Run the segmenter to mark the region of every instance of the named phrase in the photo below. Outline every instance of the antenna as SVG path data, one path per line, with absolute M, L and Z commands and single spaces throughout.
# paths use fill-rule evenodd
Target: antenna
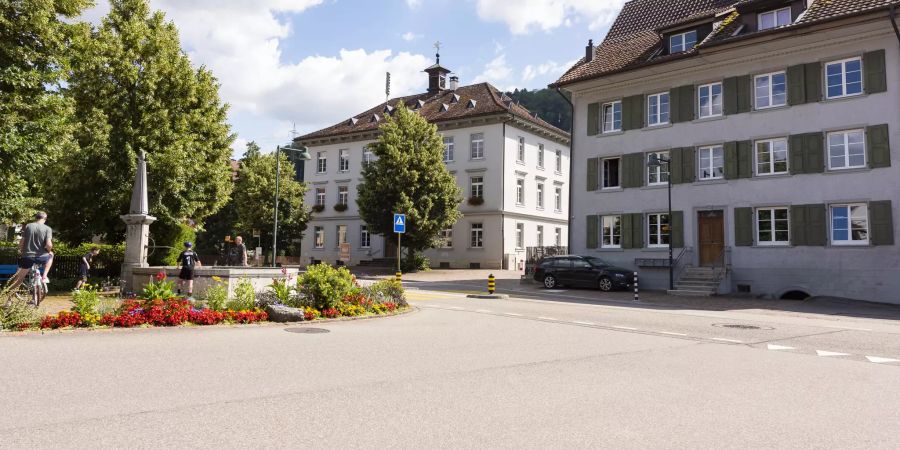
M 391 84 L 391 76 L 390 72 L 386 72 L 385 88 L 386 102 L 386 103 L 389 101 Z
M 290 132 L 292 136 L 292 142 L 294 141 L 299 134 L 299 133 L 296 128 L 296 122 L 293 122 L 293 127 L 291 131 Z

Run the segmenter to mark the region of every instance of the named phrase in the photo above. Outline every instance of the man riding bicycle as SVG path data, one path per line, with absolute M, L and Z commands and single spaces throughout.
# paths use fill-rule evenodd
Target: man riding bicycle
M 53 262 L 52 243 L 52 229 L 45 224 L 47 217 L 46 212 L 36 212 L 35 221 L 25 226 L 19 245 L 20 260 L 18 270 L 10 282 L 10 292 L 14 291 L 22 282 L 32 267 L 36 264 L 42 265 L 43 283 L 49 283 L 48 274 Z

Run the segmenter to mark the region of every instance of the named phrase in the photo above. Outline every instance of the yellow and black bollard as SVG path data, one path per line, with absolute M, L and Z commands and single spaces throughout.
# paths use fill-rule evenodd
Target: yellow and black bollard
M 495 292 L 495 278 L 493 274 L 490 274 L 488 278 L 488 293 L 490 294 L 494 294 Z
M 395 281 L 402 283 L 402 273 L 399 271 L 397 271 L 395 275 Z

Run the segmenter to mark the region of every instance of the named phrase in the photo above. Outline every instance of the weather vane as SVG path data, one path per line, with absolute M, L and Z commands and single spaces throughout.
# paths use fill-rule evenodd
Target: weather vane
M 441 45 L 442 45 L 440 41 L 436 41 L 434 44 L 434 48 L 436 49 L 436 61 L 439 65 L 440 51 Z

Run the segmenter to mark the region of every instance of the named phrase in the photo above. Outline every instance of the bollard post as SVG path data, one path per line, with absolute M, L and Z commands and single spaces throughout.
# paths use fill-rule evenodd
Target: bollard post
M 488 278 L 488 293 L 490 294 L 494 294 L 495 292 L 495 278 L 493 274 L 490 274 Z
M 633 276 L 634 294 L 634 302 L 639 302 L 639 294 L 638 277 L 638 273 L 639 272 L 635 271 Z
M 402 273 L 399 271 L 397 271 L 395 275 L 395 281 L 402 283 Z

